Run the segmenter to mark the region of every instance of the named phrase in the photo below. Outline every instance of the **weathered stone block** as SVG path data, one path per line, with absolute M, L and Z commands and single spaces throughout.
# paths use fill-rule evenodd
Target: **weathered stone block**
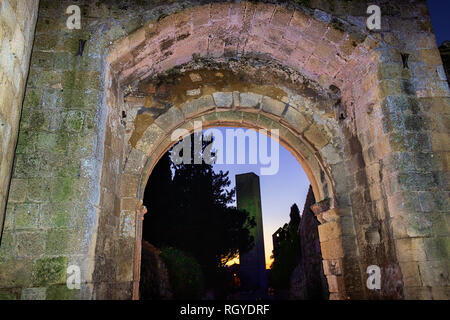
M 328 288 L 330 293 L 342 293 L 344 288 L 344 278 L 341 276 L 331 275 L 327 275 Z
M 61 255 L 71 253 L 71 245 L 74 244 L 69 244 L 70 240 L 70 235 L 75 231 L 68 229 L 55 229 L 53 230 L 48 230 L 46 235 L 45 242 L 45 253 L 48 255 Z
M 169 132 L 174 128 L 180 125 L 184 120 L 184 115 L 182 111 L 178 108 L 176 107 L 172 107 L 165 113 L 156 119 L 155 122 L 159 127 L 160 128 L 167 132 Z
M 336 51 L 335 47 L 330 43 L 326 43 L 322 42 L 316 47 L 315 53 L 319 59 L 328 60 L 332 54 Z
M 285 119 L 293 128 L 296 132 L 301 133 L 308 127 L 310 123 L 307 121 L 306 117 L 294 108 L 290 106 L 289 106 L 286 111 L 283 115 L 283 119 Z
M 222 122 L 222 120 L 225 124 L 227 122 L 234 123 L 241 123 L 243 119 L 243 112 L 234 110 L 226 112 L 218 112 L 217 115 L 217 119 Z
M 409 287 L 418 286 L 422 286 L 422 284 L 420 274 L 419 266 L 417 262 L 407 262 L 403 263 L 400 263 L 400 265 L 403 277 L 403 282 L 405 286 L 411 286 Z
M 246 124 L 250 127 L 254 127 L 257 122 L 259 117 L 259 113 L 256 113 L 244 112 L 243 115 L 242 123 L 245 125 Z
M 44 253 L 44 244 L 45 238 L 44 233 L 40 232 L 27 232 L 25 233 L 19 233 L 16 235 L 17 243 L 17 254 L 19 258 L 30 257 L 38 257 Z
M 241 93 L 239 98 L 240 100 L 239 107 L 250 108 L 257 108 L 259 109 L 262 99 L 261 95 L 249 92 L 245 92 L 247 93 Z
M 208 24 L 210 17 L 210 7 L 209 5 L 205 5 L 194 9 L 192 13 L 193 15 L 192 22 L 193 20 L 193 27 L 196 28 L 200 27 L 206 24 Z
M 80 111 L 70 111 L 65 114 L 64 126 L 65 124 L 67 130 L 70 132 L 79 132 L 82 130 L 84 122 L 85 116 L 84 112 Z
M 324 273 L 327 277 L 329 275 L 333 275 L 337 276 L 342 275 L 343 272 L 342 267 L 342 261 L 340 260 L 323 260 L 323 265 Z
M 21 203 L 25 201 L 27 187 L 27 183 L 26 180 L 18 179 L 12 179 L 9 194 L 9 201 L 13 203 Z
M 121 183 L 121 196 L 124 197 L 135 197 L 137 196 L 138 186 L 139 188 L 140 177 L 137 175 L 125 174 L 122 176 Z
M 342 258 L 344 255 L 343 247 L 342 242 L 342 238 L 338 238 L 338 239 L 329 240 L 327 241 L 321 242 L 321 247 L 322 255 L 323 259 L 328 260 L 333 260 Z
M 187 90 L 186 95 L 189 96 L 195 97 L 196 96 L 200 96 L 201 94 L 201 89 L 193 89 L 191 90 Z
M 262 100 L 262 110 L 269 113 L 279 116 L 281 116 L 286 108 L 286 104 L 278 100 L 276 100 L 270 97 L 265 96 Z
M 230 92 L 215 92 L 213 95 L 216 106 L 220 108 L 231 108 L 233 104 L 233 94 Z
M 19 300 L 20 298 L 20 290 L 16 289 L 0 289 L 0 300 L 4 301 L 9 300 Z
M 142 137 L 137 143 L 136 145 L 136 149 L 141 151 L 147 154 L 155 147 L 157 146 L 161 139 L 165 136 L 165 132 L 157 125 L 153 124 L 147 128 Z
M 67 257 L 58 257 L 54 258 L 44 258 L 36 260 L 33 265 L 32 277 L 33 279 L 33 284 L 38 286 L 42 285 L 55 284 L 65 284 L 66 280 L 67 261 Z
M 136 232 L 136 223 L 137 215 L 135 211 L 130 211 L 122 210 L 120 214 L 120 237 L 125 238 L 131 238 L 135 236 Z
M 46 294 L 47 288 L 26 288 L 22 290 L 21 296 L 21 300 L 46 300 Z
M 122 199 L 121 200 L 121 211 L 123 211 L 136 212 L 136 211 L 138 204 L 138 199 L 136 198 L 124 198 Z
M 318 226 L 319 234 L 319 235 L 321 242 L 325 242 L 331 240 L 338 239 L 342 236 L 342 232 L 341 227 L 339 221 L 332 221 L 324 223 Z
M 420 53 L 421 59 L 425 64 L 436 65 L 442 64 L 442 62 L 440 54 L 438 49 L 436 48 L 432 49 L 424 49 L 420 50 Z
M 397 255 L 400 263 L 401 262 L 424 261 L 426 260 L 426 256 L 425 251 L 423 240 L 422 238 L 407 238 L 403 239 L 399 239 L 395 240 L 396 242 Z
M 39 205 L 35 204 L 17 204 L 14 211 L 15 217 L 15 227 L 17 230 L 24 229 L 36 229 L 38 225 L 39 217 Z
M 17 246 L 16 237 L 15 233 L 11 232 L 10 233 L 10 229 L 5 229 L 2 236 L 2 242 L 0 248 L 0 262 L 6 261 L 11 259 L 15 257 L 17 253 Z
M 328 40 L 333 43 L 339 43 L 339 42 L 344 39 L 345 33 L 340 30 L 336 29 L 332 27 L 328 27 L 328 30 L 325 36 L 327 40 Z
M 80 290 L 75 289 L 73 290 L 68 289 L 67 285 L 65 284 L 63 285 L 52 285 L 47 288 L 46 295 L 46 299 L 49 300 L 76 300 L 80 294 Z
M 14 216 L 14 209 L 12 204 L 10 205 L 8 205 L 5 210 L 5 214 L 3 224 L 4 222 L 4 231 L 13 230 L 14 228 L 15 221 Z M 2 197 L 4 196 L 0 194 L 0 200 L 2 200 L 6 197 Z
M 418 262 L 418 268 L 420 272 L 420 276 L 423 286 L 432 287 L 448 287 L 450 283 L 449 278 L 449 265 L 448 260 L 444 260 L 440 261 L 436 261 Z
M 145 165 L 147 158 L 146 152 L 149 150 L 142 151 L 134 148 L 133 148 L 130 153 L 126 159 L 126 164 L 124 169 L 124 173 L 137 174 L 139 174 L 141 170 Z
M 200 98 L 187 103 L 182 108 L 185 115 L 185 118 L 190 118 L 194 116 L 215 108 L 216 106 L 213 98 L 211 95 L 207 95 Z
M 282 7 L 277 7 L 272 17 L 271 24 L 272 24 L 278 27 L 286 27 L 289 23 L 293 14 L 291 10 L 288 10 Z
M 432 298 L 435 300 L 449 300 L 450 296 L 450 291 L 448 288 L 438 287 L 433 287 L 431 288 Z
M 405 287 L 404 290 L 405 299 L 408 300 L 431 300 L 432 298 L 431 288 L 425 287 Z
M 427 259 L 432 261 L 435 260 L 442 260 L 444 261 L 449 259 L 450 247 L 449 235 L 445 236 L 439 237 L 438 236 L 426 238 L 423 239 L 424 246 Z
M 326 136 L 326 134 L 321 131 L 317 126 L 311 126 L 308 130 L 304 132 L 305 137 L 318 149 L 319 149 L 323 147 L 328 144 L 330 138 Z
M 129 282 L 133 281 L 133 268 L 134 266 L 133 261 L 134 253 L 135 241 L 134 237 L 130 237 L 126 238 L 120 238 L 119 243 L 118 261 L 117 278 L 118 281 L 123 282 L 129 281 Z
M 0 282 L 4 288 L 25 288 L 31 286 L 32 261 L 27 259 L 18 260 L 14 259 L 13 260 L 5 261 L 0 264 Z

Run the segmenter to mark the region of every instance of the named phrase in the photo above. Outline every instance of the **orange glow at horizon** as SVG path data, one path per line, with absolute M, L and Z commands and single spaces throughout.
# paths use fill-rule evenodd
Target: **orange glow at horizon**
M 270 269 L 270 267 L 273 261 L 274 260 L 270 258 L 272 254 L 271 250 L 269 254 L 266 249 L 266 269 Z M 232 266 L 234 264 L 240 264 L 239 257 L 237 257 L 229 261 L 228 262 L 226 265 L 227 266 Z

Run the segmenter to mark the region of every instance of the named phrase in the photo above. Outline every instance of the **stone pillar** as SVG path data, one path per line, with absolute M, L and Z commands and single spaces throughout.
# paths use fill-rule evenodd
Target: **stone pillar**
M 136 210 L 136 221 L 137 225 L 136 230 L 136 237 L 135 254 L 133 274 L 133 300 L 139 300 L 139 290 L 141 267 L 142 245 L 142 239 L 143 225 L 144 217 L 147 212 L 147 208 L 143 205 L 143 201 L 140 201 L 138 206 Z
M 323 263 L 324 273 L 327 279 L 330 296 L 329 295 L 330 300 L 339 300 L 346 299 L 343 268 L 344 250 L 342 233 L 339 216 L 336 209 L 329 209 L 329 202 L 324 201 L 313 205 L 312 204 L 311 208 L 320 223 L 318 227 Z
M 2 234 L 6 205 L 6 201 L 8 197 L 11 174 L 17 140 L 25 87 L 28 75 L 32 45 L 33 41 L 38 9 L 39 0 L 2 0 L 0 3 L 0 135 L 1 139 L 0 144 L 0 240 Z
M 238 209 L 248 211 L 251 217 L 255 218 L 256 225 L 251 231 L 251 235 L 254 237 L 255 243 L 254 247 L 248 252 L 240 256 L 240 271 L 242 284 L 244 290 L 257 291 L 262 294 L 267 293 L 267 283 L 265 257 L 264 244 L 262 215 L 259 177 L 253 173 L 236 175 L 237 205 Z

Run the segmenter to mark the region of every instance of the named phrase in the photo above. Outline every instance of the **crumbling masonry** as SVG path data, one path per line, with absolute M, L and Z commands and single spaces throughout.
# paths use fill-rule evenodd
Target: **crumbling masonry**
M 177 128 L 193 129 L 193 121 L 203 121 L 203 127 L 226 126 L 280 130 L 280 142 L 295 155 L 307 173 L 315 196 L 324 273 L 327 277 L 330 299 L 449 299 L 449 230 L 450 92 L 425 1 L 358 1 L 336 0 L 224 2 L 216 1 L 135 1 L 91 0 L 65 1 L 35 0 L 2 0 L 0 6 L 0 221 L 4 222 L 0 251 L 0 299 L 130 299 L 139 297 L 141 215 L 139 205 L 147 179 L 159 158 L 172 146 L 171 133 Z M 366 28 L 367 6 L 376 2 L 382 8 L 382 31 L 371 31 Z M 382 271 L 381 290 L 369 290 L 366 285 L 368 265 L 378 265 Z M 68 30 L 66 8 L 74 3 L 81 7 L 81 29 Z M 81 267 L 81 289 L 70 290 L 66 285 L 67 266 Z M 87 40 L 82 55 L 78 55 L 80 40 Z

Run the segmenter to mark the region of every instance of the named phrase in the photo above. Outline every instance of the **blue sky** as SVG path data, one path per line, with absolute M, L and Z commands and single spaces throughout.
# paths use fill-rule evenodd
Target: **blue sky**
M 439 46 L 446 40 L 450 40 L 450 20 L 449 16 L 450 12 L 450 0 L 427 0 L 429 11 L 431 16 L 431 20 L 436 37 L 438 45 Z

